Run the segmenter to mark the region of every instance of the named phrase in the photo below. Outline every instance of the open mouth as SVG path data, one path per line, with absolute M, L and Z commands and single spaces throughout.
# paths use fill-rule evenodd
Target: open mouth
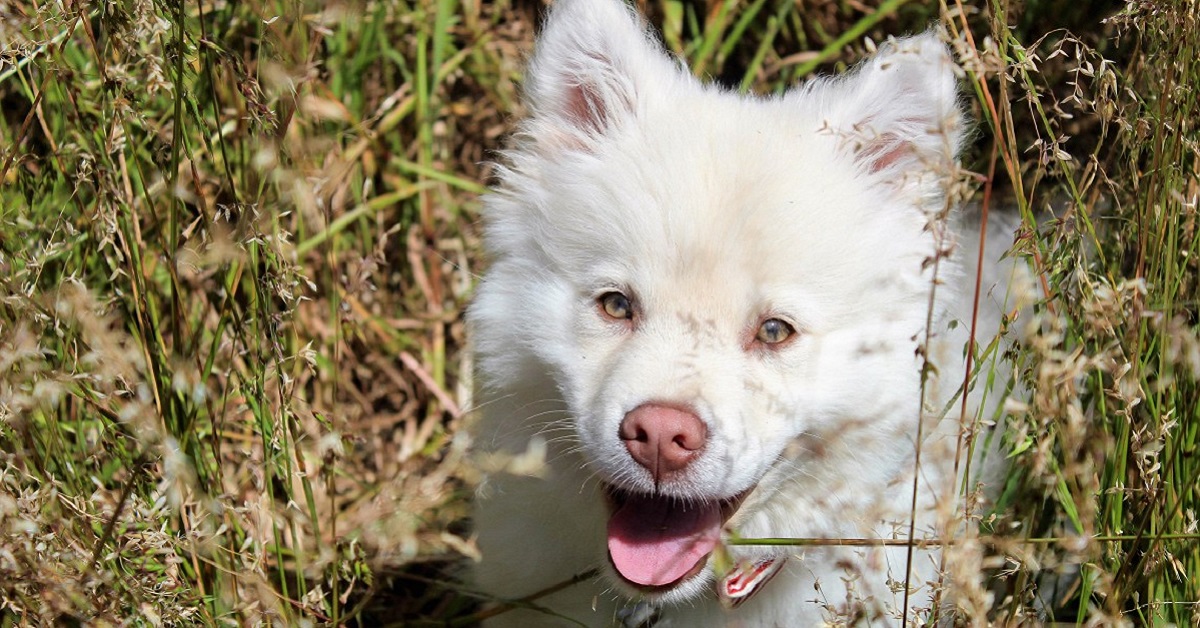
M 660 592 L 668 590 L 700 573 L 720 539 L 722 527 L 737 510 L 751 489 L 727 499 L 711 500 L 689 500 L 673 496 L 635 493 L 605 485 L 605 493 L 611 514 L 607 528 L 609 559 L 617 573 L 631 586 L 647 592 Z

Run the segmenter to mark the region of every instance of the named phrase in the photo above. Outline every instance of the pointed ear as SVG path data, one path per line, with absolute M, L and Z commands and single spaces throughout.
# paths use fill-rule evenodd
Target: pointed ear
M 635 114 L 653 85 L 659 80 L 673 80 L 682 73 L 648 32 L 645 24 L 633 9 L 620 0 L 558 0 L 551 8 L 526 76 L 525 99 L 535 122 L 553 127 L 553 135 L 573 146 L 586 145 Z
M 835 131 L 845 138 L 847 148 L 865 171 L 882 175 L 888 180 L 899 182 L 898 176 L 941 170 L 941 176 L 947 174 L 956 157 L 964 136 L 964 119 L 957 100 L 957 75 L 959 71 L 947 48 L 935 34 L 929 32 L 920 36 L 886 41 L 873 57 L 865 61 L 850 75 L 828 86 L 832 93 L 823 99 L 827 107 L 839 107 L 825 114 Z

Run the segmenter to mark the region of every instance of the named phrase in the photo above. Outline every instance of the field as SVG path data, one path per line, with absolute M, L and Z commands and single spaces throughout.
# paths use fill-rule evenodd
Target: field
M 477 214 L 497 153 L 521 111 L 520 79 L 543 5 L 535 0 L 417 0 L 328 3 L 292 0 L 61 3 L 0 1 L 0 625 L 471 625 L 494 608 L 457 579 L 475 553 L 468 518 L 475 473 L 466 462 L 472 379 L 461 313 L 483 268 Z M 1043 295 L 1010 324 L 1025 336 L 1010 351 L 978 347 L 980 378 L 1013 372 L 1021 386 L 994 423 L 1014 462 L 996 509 L 975 512 L 969 540 L 987 550 L 988 579 L 962 596 L 962 623 L 1020 625 L 1050 616 L 1069 625 L 1200 625 L 1200 237 L 1200 5 L 1186 0 L 1143 1 L 639 0 L 668 45 L 701 75 L 734 89 L 776 93 L 816 73 L 844 71 L 883 38 L 940 23 L 957 44 L 964 96 L 978 128 L 963 159 L 971 202 L 1023 217 L 1011 251 L 1028 265 Z

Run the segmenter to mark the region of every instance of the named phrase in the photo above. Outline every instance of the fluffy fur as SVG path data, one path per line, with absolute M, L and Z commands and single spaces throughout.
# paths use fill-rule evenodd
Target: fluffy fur
M 974 258 L 964 273 L 947 232 L 945 189 L 963 133 L 953 61 L 934 35 L 891 41 L 846 77 L 813 81 L 776 99 L 739 95 L 697 81 L 658 45 L 638 16 L 619 0 L 558 0 L 550 13 L 525 79 L 528 116 L 513 139 L 496 190 L 487 197 L 485 241 L 492 262 L 468 315 L 481 387 L 475 448 L 495 466 L 496 453 L 519 456 L 545 451 L 545 465 L 530 475 L 495 469 L 480 489 L 475 516 L 482 561 L 474 568 L 477 586 L 497 598 L 519 598 L 597 567 L 601 575 L 536 601 L 557 616 L 523 609 L 496 617 L 494 625 L 564 625 L 563 616 L 590 626 L 630 624 L 653 612 L 660 626 L 804 626 L 835 618 L 898 618 L 907 561 L 904 549 L 728 546 L 729 560 L 789 555 L 780 574 L 740 608 L 726 612 L 712 594 L 718 561 L 711 558 L 700 573 L 654 592 L 637 588 L 617 574 L 608 558 L 605 532 L 613 510 L 605 491 L 657 496 L 684 505 L 746 496 L 724 528 L 743 537 L 905 538 L 909 528 L 918 426 L 925 419 L 916 525 L 918 537 L 937 533 L 939 500 L 953 499 L 952 459 L 958 423 L 938 420 L 961 383 Z M 626 414 L 648 402 L 689 408 L 703 422 L 708 440 L 693 462 L 677 475 L 658 480 L 635 462 L 617 432 Z M 918 550 L 911 566 L 912 609 L 928 605 L 937 554 Z M 758 341 L 755 330 L 771 317 L 787 322 L 796 332 L 779 346 Z M 597 301 L 614 290 L 630 297 L 633 320 L 612 320 Z M 926 358 L 931 364 L 923 401 L 921 374 Z

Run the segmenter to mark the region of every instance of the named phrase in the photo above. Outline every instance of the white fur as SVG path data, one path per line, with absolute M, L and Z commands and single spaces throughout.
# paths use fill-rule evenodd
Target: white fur
M 515 137 L 497 188 L 485 201 L 485 240 L 492 264 L 468 313 L 481 385 L 477 450 L 518 455 L 547 444 L 547 463 L 538 477 L 494 472 L 481 488 L 475 519 L 483 561 L 474 569 L 478 587 L 499 598 L 519 598 L 596 567 L 603 575 L 536 602 L 560 617 L 524 610 L 500 615 L 494 625 L 564 625 L 562 615 L 589 626 L 610 625 L 639 598 L 609 578 L 601 481 L 636 490 L 652 490 L 652 481 L 627 453 L 617 431 L 624 414 L 647 401 L 687 404 L 704 420 L 710 439 L 698 459 L 663 490 L 681 497 L 719 499 L 757 486 L 730 523 L 742 537 L 902 537 L 907 534 L 918 423 L 928 417 L 917 523 L 919 536 L 935 529 L 934 501 L 954 494 L 948 462 L 957 430 L 934 422 L 961 382 L 965 323 L 948 333 L 947 323 L 971 314 L 957 287 L 965 274 L 952 258 L 940 257 L 945 185 L 962 136 L 954 64 L 933 34 L 890 42 L 849 76 L 812 82 L 779 98 L 742 96 L 702 84 L 660 49 L 635 13 L 618 0 L 558 0 L 551 12 L 527 74 L 528 117 Z M 660 626 L 808 626 L 852 608 L 869 618 L 898 618 L 901 597 L 887 581 L 905 581 L 904 550 L 738 546 L 733 555 L 791 555 L 784 572 L 744 606 L 728 613 L 715 604 L 711 569 L 666 594 L 642 599 L 661 608 Z M 596 297 L 615 288 L 634 296 L 641 310 L 633 329 L 603 318 Z M 753 345 L 754 330 L 764 317 L 784 317 L 799 330 L 793 342 L 774 350 Z M 927 605 L 934 553 L 916 552 L 913 606 Z M 921 355 L 936 363 L 922 413 Z M 922 352 L 928 319 L 933 321 L 933 343 Z M 938 302 L 929 316 L 936 269 Z

